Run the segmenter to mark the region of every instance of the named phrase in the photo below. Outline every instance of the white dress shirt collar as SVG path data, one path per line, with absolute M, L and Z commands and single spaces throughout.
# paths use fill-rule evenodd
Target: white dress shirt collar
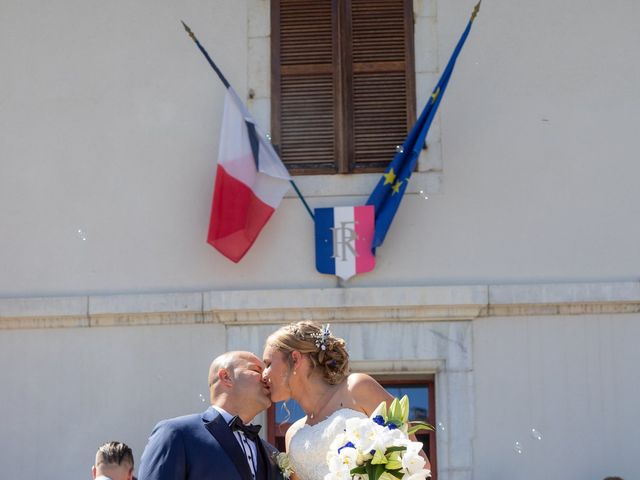
M 234 415 L 232 415 L 221 407 L 214 405 L 212 405 L 213 408 L 218 411 L 223 418 L 228 425 L 234 417 Z

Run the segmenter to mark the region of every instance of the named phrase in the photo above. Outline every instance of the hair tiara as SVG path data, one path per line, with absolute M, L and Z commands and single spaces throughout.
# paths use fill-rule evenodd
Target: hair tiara
M 322 325 L 320 332 L 311 335 L 315 342 L 315 344 L 318 349 L 323 351 L 327 349 L 327 342 L 329 338 L 332 334 L 330 330 L 330 324 L 325 324 L 327 325 Z

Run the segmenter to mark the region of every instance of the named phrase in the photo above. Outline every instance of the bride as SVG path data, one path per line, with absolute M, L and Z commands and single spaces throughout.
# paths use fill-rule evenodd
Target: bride
M 326 454 L 333 439 L 344 430 L 347 419 L 357 417 L 368 417 L 382 401 L 391 402 L 393 398 L 378 382 L 368 375 L 359 373 L 349 373 L 348 353 L 343 339 L 333 336 L 330 331 L 311 322 L 304 321 L 282 327 L 268 337 L 263 356 L 266 367 L 263 376 L 269 388 L 272 402 L 285 401 L 292 398 L 301 406 L 306 416 L 295 422 L 286 432 L 285 443 L 294 472 L 292 480 L 323 480 L 329 469 L 326 463 Z M 425 456 L 427 463 L 424 468 L 429 469 L 429 463 Z

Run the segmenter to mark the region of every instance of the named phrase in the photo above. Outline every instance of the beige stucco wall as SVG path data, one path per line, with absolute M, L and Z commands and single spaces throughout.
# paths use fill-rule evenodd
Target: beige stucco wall
M 419 368 L 437 373 L 439 411 L 457 425 L 439 436 L 444 480 L 543 478 L 596 478 L 614 472 L 634 479 L 640 472 L 631 462 L 637 392 L 633 367 L 640 360 L 632 345 L 638 331 L 639 294 L 636 280 L 640 267 L 637 180 L 640 168 L 635 156 L 640 68 L 640 3 L 630 0 L 602 3 L 486 0 L 465 47 L 428 140 L 430 145 L 371 273 L 343 283 L 314 272 L 313 225 L 297 198 L 286 198 L 246 258 L 235 266 L 205 243 L 224 90 L 178 21 L 187 21 L 243 97 L 252 87 L 259 97 L 250 106 L 258 119 L 268 119 L 267 0 L 56 2 L 4 0 L 0 2 L 0 412 L 0 461 L 8 478 L 32 478 L 46 472 L 60 478 L 83 478 L 98 443 L 115 437 L 130 442 L 138 459 L 152 425 L 160 418 L 200 410 L 206 386 L 204 376 L 211 356 L 233 346 L 257 349 L 266 330 L 285 319 L 311 318 L 348 323 L 340 333 L 376 343 L 370 359 L 356 340 L 353 353 L 363 370 L 380 368 L 380 362 L 419 361 Z M 415 0 L 417 97 L 424 101 L 466 23 L 474 1 Z M 312 207 L 363 204 L 377 177 L 298 178 Z M 411 339 L 458 338 L 435 321 L 466 325 L 463 346 L 475 352 L 461 371 L 447 378 L 442 342 L 420 351 Z M 398 351 L 383 342 L 392 322 L 404 322 Z M 538 427 L 545 437 L 537 443 L 526 434 Z M 543 283 L 566 281 L 579 285 L 548 288 Z M 515 440 L 523 442 L 523 455 L 513 453 Z M 415 193 L 424 186 L 429 200 Z
M 313 225 L 297 198 L 286 199 L 247 257 L 238 265 L 232 264 L 205 243 L 216 158 L 223 88 L 181 27 L 180 18 L 188 22 L 243 96 L 248 91 L 248 10 L 266 6 L 266 0 L 229 0 L 176 2 L 66 2 L 51 4 L 5 0 L 1 7 L 0 56 L 3 66 L 2 108 L 0 112 L 0 202 L 2 214 L 0 296 L 21 296 L 143 291 L 177 291 L 221 288 L 332 287 L 336 280 L 314 272 Z M 635 114 L 640 108 L 640 98 L 634 90 L 640 75 L 638 19 L 640 6 L 631 0 L 585 5 L 580 1 L 488 1 L 481 10 L 444 99 L 433 141 L 441 141 L 441 189 L 426 201 L 417 195 L 408 195 L 378 256 L 375 272 L 352 280 L 350 285 L 482 283 L 488 281 L 606 280 L 635 278 L 640 266 L 637 188 L 640 165 L 635 160 Z M 428 72 L 423 59 L 435 56 L 441 68 L 467 21 L 473 2 L 417 2 L 416 60 Z M 341 180 L 335 197 L 310 196 L 311 206 L 360 204 L 377 179 Z M 432 90 L 424 73 L 419 97 Z M 329 192 L 335 182 L 328 178 L 322 187 Z M 265 30 L 253 25 L 252 36 Z M 76 232 L 85 231 L 85 242 Z
M 640 315 L 598 315 L 547 317 L 494 318 L 474 322 L 474 371 L 476 390 L 476 436 L 474 444 L 474 479 L 516 480 L 541 478 L 571 480 L 596 479 L 617 475 L 625 479 L 637 478 L 640 471 L 637 464 L 637 443 L 634 432 L 638 424 L 638 407 L 639 401 L 637 340 L 640 336 Z M 535 439 L 531 429 L 536 429 L 542 436 L 541 440 Z M 515 442 L 520 442 L 522 453 L 515 452 Z
M 139 327 L 71 328 L 3 331 L 0 335 L 0 398 L 2 425 L 0 436 L 0 462 L 3 466 L 3 478 L 30 479 L 46 475 L 52 478 L 90 478 L 90 470 L 98 446 L 107 441 L 120 440 L 131 446 L 138 462 L 152 428 L 160 419 L 204 410 L 209 404 L 207 381 L 208 366 L 214 356 L 226 350 L 225 328 L 219 325 L 190 325 L 185 326 Z

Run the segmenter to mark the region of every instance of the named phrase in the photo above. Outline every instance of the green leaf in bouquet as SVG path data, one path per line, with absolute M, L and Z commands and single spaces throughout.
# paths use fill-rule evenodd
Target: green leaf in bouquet
M 366 474 L 369 480 L 371 480 L 373 479 L 375 474 L 376 466 L 369 463 L 365 465 L 366 470 Z
M 401 451 L 408 449 L 405 447 L 388 447 L 385 453 L 385 457 L 387 458 L 387 463 L 385 467 L 387 471 L 392 470 L 400 470 L 402 467 L 402 456 Z
M 401 479 L 404 477 L 404 473 L 400 472 L 402 471 L 387 471 L 384 473 L 388 476 L 386 478 L 390 480 Z M 383 480 L 383 477 L 381 477 L 380 480 Z
M 387 459 L 384 452 L 380 450 L 376 450 L 374 454 L 372 461 L 371 459 L 371 464 L 375 465 L 382 464 L 382 465 L 387 463 Z
M 402 468 L 402 457 L 400 453 L 396 451 L 395 452 L 391 452 L 387 454 L 387 459 L 388 461 L 386 465 L 386 471 L 394 470 L 398 470 Z
M 408 448 L 405 446 L 394 446 L 386 448 L 386 452 L 387 454 L 393 452 L 401 452 L 406 450 Z
M 387 450 L 386 455 L 388 461 L 392 461 L 401 459 L 402 457 L 401 453 L 398 451 L 391 451 Z
M 423 430 L 432 431 L 435 429 L 430 424 L 423 422 L 411 422 L 409 423 L 410 427 L 408 430 L 408 434 L 411 435 L 417 432 Z
M 365 466 L 360 466 L 350 470 L 350 475 L 363 475 L 367 473 L 367 470 Z
M 377 465 L 371 464 L 367 464 L 366 468 L 368 477 L 369 477 L 369 480 L 379 480 L 381 476 L 385 473 L 385 466 L 381 464 Z
M 389 461 L 386 465 L 387 470 L 390 471 L 396 471 L 401 469 L 402 467 L 402 462 L 400 461 Z
M 396 472 L 392 472 L 386 471 L 379 477 L 379 480 L 395 480 L 400 478 L 401 479 L 402 477 L 402 473 L 400 476 L 396 475 Z

